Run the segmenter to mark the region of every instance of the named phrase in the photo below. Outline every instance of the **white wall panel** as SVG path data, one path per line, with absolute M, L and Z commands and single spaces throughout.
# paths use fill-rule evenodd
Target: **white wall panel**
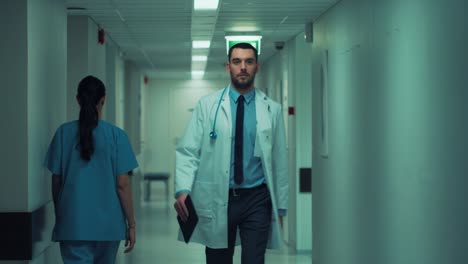
M 464 56 L 468 38 L 464 2 L 455 0 L 443 1 L 385 1 L 352 0 L 342 1 L 315 23 L 313 75 L 314 135 L 314 261 L 322 264 L 387 263 L 461 263 L 467 258 L 465 238 L 468 234 L 464 226 L 468 219 L 464 195 L 468 182 L 466 178 L 467 165 L 465 161 L 468 129 L 463 115 L 468 109 L 462 98 L 466 98 L 468 92 L 464 87 L 468 80 L 465 72 L 468 66 Z M 321 53 L 324 49 L 329 51 L 329 158 L 324 160 L 320 155 L 321 140 L 320 135 L 320 98 L 319 89 Z

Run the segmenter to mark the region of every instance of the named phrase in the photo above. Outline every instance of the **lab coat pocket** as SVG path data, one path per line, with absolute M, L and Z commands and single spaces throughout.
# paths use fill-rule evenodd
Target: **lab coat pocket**
M 192 196 L 194 204 L 197 210 L 210 210 L 210 212 L 213 205 L 212 199 L 207 198 L 207 196 L 212 195 L 214 192 L 216 184 L 212 183 L 212 182 L 196 180 L 193 187 L 192 192 Z
M 268 153 L 271 151 L 272 139 L 272 130 L 270 129 L 264 129 L 266 130 L 261 130 L 257 138 L 254 151 L 254 156 L 260 156 L 262 150 Z
M 211 209 L 196 209 L 197 214 L 199 218 L 199 221 L 211 221 L 213 217 L 213 213 Z
M 212 210 L 208 209 L 196 209 L 197 214 L 199 219 L 196 228 L 198 237 L 203 241 L 208 241 L 210 240 L 213 233 L 213 225 L 212 221 L 213 217 L 213 213 Z
M 254 148 L 254 154 L 253 152 L 254 157 L 261 157 L 261 144 L 259 136 L 258 135 L 255 141 Z

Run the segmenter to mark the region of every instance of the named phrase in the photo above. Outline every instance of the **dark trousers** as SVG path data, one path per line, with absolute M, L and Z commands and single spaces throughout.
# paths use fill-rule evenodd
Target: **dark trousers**
M 228 209 L 228 248 L 216 249 L 206 247 L 205 251 L 207 264 L 233 264 L 234 249 L 237 229 L 239 228 L 241 243 L 241 264 L 263 264 L 264 260 L 271 222 L 272 208 L 271 200 L 268 189 L 265 185 L 249 189 L 241 189 L 236 192 L 230 191 Z

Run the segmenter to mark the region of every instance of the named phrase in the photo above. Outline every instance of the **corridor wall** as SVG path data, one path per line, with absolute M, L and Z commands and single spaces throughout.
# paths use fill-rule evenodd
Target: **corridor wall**
M 387 264 L 420 263 L 430 264 L 449 263 L 464 263 L 468 257 L 466 246 L 468 211 L 465 195 L 468 185 L 466 156 L 468 127 L 465 115 L 468 111 L 466 82 L 468 82 L 466 52 L 468 41 L 467 19 L 464 13 L 467 5 L 462 1 L 453 0 L 441 1 L 437 0 L 417 1 L 391 0 L 380 1 L 360 0 L 346 0 L 339 3 L 314 23 L 313 64 L 313 132 L 314 196 L 313 210 L 314 246 L 313 262 L 323 264 L 350 264 L 373 263 Z M 322 101 L 321 84 L 324 51 L 328 51 L 328 101 Z M 322 156 L 324 141 L 321 136 L 322 122 L 327 118 L 321 115 L 328 105 L 328 158 Z
M 3 102 L 0 106 L 1 119 L 4 125 L 0 133 L 1 146 L 0 157 L 2 168 L 0 191 L 0 221 L 4 229 L 0 246 L 0 263 L 17 264 L 21 263 L 54 264 L 60 259 L 57 246 L 50 241 L 53 224 L 53 209 L 50 193 L 50 174 L 42 165 L 47 146 L 57 126 L 66 120 L 66 43 L 66 8 L 62 0 L 47 0 L 33 1 L 19 0 L 3 2 L 0 11 L 0 31 L 3 37 L 0 46 L 1 55 L 0 70 Z
M 289 248 L 294 252 L 308 254 L 312 251 L 312 193 L 300 192 L 299 168 L 312 168 L 312 102 L 311 63 L 312 53 L 310 43 L 305 42 L 303 32 L 299 34 L 287 41 L 283 49 L 263 62 L 256 84 L 259 88 L 267 92 L 270 97 L 282 105 L 284 119 L 287 126 L 287 132 L 290 180 L 289 184 L 290 200 L 287 219 L 287 225 L 284 230 Z
M 68 15 L 67 34 L 67 46 L 68 77 L 67 82 L 68 86 L 67 101 L 67 118 L 69 121 L 78 119 L 79 110 L 79 106 L 76 100 L 76 93 L 78 84 L 82 78 L 88 75 L 92 75 L 100 79 L 106 84 L 106 46 L 98 43 L 98 27 L 95 22 L 91 20 L 88 16 L 80 15 Z M 105 86 L 108 89 L 113 87 Z

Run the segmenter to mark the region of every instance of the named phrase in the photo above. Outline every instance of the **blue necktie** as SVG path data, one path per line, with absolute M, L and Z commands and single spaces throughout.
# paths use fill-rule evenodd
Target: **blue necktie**
M 241 184 L 244 178 L 243 175 L 243 137 L 244 103 L 244 99 L 243 95 L 240 95 L 237 101 L 236 121 L 235 138 L 234 162 L 234 180 L 236 184 Z

